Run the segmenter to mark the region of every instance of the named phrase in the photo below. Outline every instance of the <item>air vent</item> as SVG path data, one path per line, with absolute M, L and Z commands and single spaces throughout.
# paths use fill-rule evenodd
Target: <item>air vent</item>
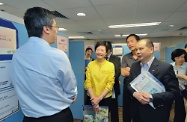
M 92 35 L 94 33 L 92 32 L 81 32 L 82 35 Z
M 70 19 L 68 18 L 57 11 L 51 11 L 55 17 L 66 19 Z
M 180 28 L 179 31 L 186 30 L 187 30 L 187 27 L 183 26 L 185 27 Z

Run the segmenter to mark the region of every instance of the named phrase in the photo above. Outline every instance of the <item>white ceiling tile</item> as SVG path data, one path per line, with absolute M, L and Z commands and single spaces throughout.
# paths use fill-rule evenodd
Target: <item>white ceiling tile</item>
M 46 2 L 46 3 L 54 8 L 59 9 L 75 8 L 86 7 L 91 6 L 91 5 L 88 0 L 41 0 L 45 2 Z
M 73 20 L 83 20 L 94 19 L 98 19 L 99 17 L 95 10 L 94 11 L 93 7 L 83 7 L 81 8 L 66 9 L 60 9 L 57 11 L 61 13 L 70 19 Z M 77 15 L 78 12 L 82 12 L 86 14 L 87 15 L 83 17 L 77 16 Z
M 180 7 L 181 7 L 186 0 L 140 0 L 140 1 L 137 7 L 137 11 L 145 12 L 147 11 L 151 13 L 152 12 L 161 12 L 159 13 L 163 12 L 161 13 L 169 12 L 173 12 Z
M 124 4 L 120 5 L 121 4 L 115 5 L 110 5 L 96 6 L 96 10 L 97 10 L 101 17 L 106 18 L 114 18 L 121 17 L 132 18 L 133 16 L 134 10 L 135 9 L 131 7 L 134 6 L 135 3 L 133 2 L 129 2 L 129 5 L 126 4 L 122 5 Z
M 92 4 L 96 6 L 101 5 L 114 5 L 118 4 L 119 5 L 124 4 L 122 5 L 129 4 L 131 2 L 136 2 L 139 0 L 89 0 L 93 3 Z
M 187 1 L 178 9 L 176 10 L 178 11 L 187 11 Z
M 65 16 L 69 18 L 69 19 L 56 18 L 58 26 L 68 29 L 62 33 L 73 36 L 74 35 L 79 35 L 83 32 L 90 32 L 94 33 L 90 35 L 88 34 L 84 36 L 89 39 L 117 40 L 114 36 L 116 34 L 142 33 L 149 33 L 148 37 L 176 36 L 177 36 L 178 30 L 182 27 L 187 26 L 187 0 L 15 0 L 0 0 L 2 2 L 6 5 L 0 6 L 0 10 L 5 10 L 6 12 L 22 18 L 27 8 L 36 6 L 40 6 L 46 8 L 50 10 L 55 10 L 59 12 Z M 162 23 L 158 26 L 145 27 L 137 28 L 130 28 L 112 29 L 108 28 L 109 25 L 118 24 L 128 24 L 146 22 L 154 22 L 156 21 L 161 21 Z M 77 12 L 86 12 L 86 17 L 80 17 L 76 16 Z M 172 24 L 176 26 L 172 28 L 167 27 Z M 98 30 L 102 30 L 99 32 Z M 184 34 L 187 32 L 183 32 Z
M 177 12 L 173 13 L 170 17 L 168 17 L 167 21 L 177 21 L 186 20 L 187 22 L 187 12 Z
M 144 13 L 138 12 L 135 17 L 135 23 L 140 23 L 155 22 L 161 22 L 167 19 L 172 13 L 163 13 L 165 12 L 161 13 L 155 12 L 149 13 L 151 12 L 146 12 Z

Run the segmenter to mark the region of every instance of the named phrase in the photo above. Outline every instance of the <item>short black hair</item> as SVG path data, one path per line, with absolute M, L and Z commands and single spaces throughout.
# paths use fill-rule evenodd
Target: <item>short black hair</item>
M 187 48 L 187 44 L 186 43 L 184 48 Z
M 85 51 L 86 53 L 89 49 L 90 50 L 93 52 L 92 48 L 91 47 L 87 47 Z
M 108 51 L 109 49 L 112 53 L 112 45 L 110 41 L 105 41 L 107 49 Z
M 55 18 L 55 17 L 52 12 L 44 8 L 38 7 L 35 7 L 31 8 L 27 9 L 27 10 L 24 15 L 24 21 L 28 34 L 29 37 L 33 36 L 37 37 L 41 37 L 42 35 L 43 27 L 46 26 L 52 26 L 53 22 L 53 21 Z
M 105 46 L 106 50 L 107 53 L 108 51 L 108 47 L 107 49 L 106 42 L 104 41 L 98 41 L 95 46 L 95 50 L 100 46 Z
M 175 63 L 175 58 L 180 56 L 184 54 L 185 55 L 186 55 L 186 51 L 183 49 L 178 49 L 180 48 L 176 49 L 171 53 L 171 58 Z
M 137 41 L 141 40 L 139 39 L 141 38 L 137 35 L 135 34 L 131 34 L 127 36 L 126 39 L 126 41 L 127 43 L 127 39 L 132 36 L 134 36 Z

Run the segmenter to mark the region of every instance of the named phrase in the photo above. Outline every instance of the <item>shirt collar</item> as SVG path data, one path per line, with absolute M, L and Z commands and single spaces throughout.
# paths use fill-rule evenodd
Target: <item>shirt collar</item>
M 111 55 L 112 55 L 112 52 L 111 52 L 106 56 L 107 58 L 107 60 L 109 60 Z
M 133 57 L 133 53 L 131 51 L 128 55 L 129 59 L 132 59 L 136 61 L 139 59 L 136 59 Z
M 185 62 L 179 67 L 184 68 L 186 68 L 187 63 Z M 176 63 L 174 62 L 173 61 L 173 66 L 177 67 L 176 66 Z
M 30 41 L 42 44 L 50 46 L 49 45 L 49 43 L 45 40 L 41 38 L 37 37 L 30 37 L 29 40 Z
M 107 59 L 109 59 L 112 53 L 111 51 L 107 57 L 109 58 Z
M 149 69 L 155 57 L 153 56 L 151 60 L 145 64 L 148 64 Z M 144 64 L 141 62 L 140 64 L 142 68 Z

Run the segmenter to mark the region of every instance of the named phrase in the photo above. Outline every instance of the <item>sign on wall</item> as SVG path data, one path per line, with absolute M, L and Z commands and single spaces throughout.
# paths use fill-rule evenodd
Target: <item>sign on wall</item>
M 154 45 L 154 51 L 156 51 L 160 52 L 160 43 L 153 43 Z
M 68 52 L 69 43 L 69 39 L 65 37 L 61 36 L 57 36 L 57 48 L 65 52 Z
M 14 25 L 10 21 L 6 20 L 0 18 L 0 60 L 11 60 L 12 58 L 12 56 L 15 51 L 18 47 L 18 34 L 17 34 L 18 32 Z
M 0 121 L 1 121 L 10 116 L 19 110 L 18 101 L 14 88 L 10 80 L 10 73 L 9 69 L 10 67 L 11 61 L 0 61 L 0 76 L 1 74 L 0 83 Z
M 4 55 L 9 54 L 13 54 L 15 52 L 16 48 L 16 30 L 4 27 L 0 27 L 0 54 L 6 54 Z
M 123 52 L 123 47 L 121 46 L 117 46 L 113 47 L 113 49 L 112 53 L 113 51 L 113 55 L 122 56 Z

